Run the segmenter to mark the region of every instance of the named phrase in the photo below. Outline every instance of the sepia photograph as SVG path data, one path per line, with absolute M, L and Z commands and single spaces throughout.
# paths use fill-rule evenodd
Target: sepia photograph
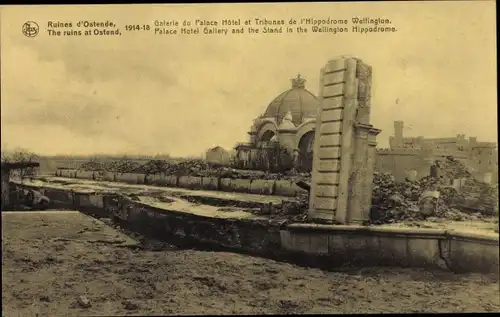
M 330 314 L 406 313 L 500 313 L 496 11 L 496 1 L 416 1 L 61 5 L 0 5 L 1 202 L 2 238 L 2 317 Z

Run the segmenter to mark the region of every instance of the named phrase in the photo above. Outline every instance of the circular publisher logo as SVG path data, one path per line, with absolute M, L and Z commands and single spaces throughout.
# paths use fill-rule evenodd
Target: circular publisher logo
M 32 21 L 28 21 L 23 24 L 22 31 L 23 34 L 28 37 L 34 37 L 38 35 L 39 31 L 39 27 L 37 23 Z

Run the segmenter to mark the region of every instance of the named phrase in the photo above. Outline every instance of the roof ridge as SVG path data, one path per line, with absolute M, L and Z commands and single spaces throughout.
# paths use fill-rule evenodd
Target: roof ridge
M 278 117 L 280 112 L 281 106 L 282 106 L 285 99 L 291 91 L 292 91 L 297 88 L 293 88 L 289 89 L 282 94 L 280 94 L 277 98 L 281 96 L 282 95 L 284 95 L 279 104 L 277 110 L 275 117 L 276 117 L 276 122 L 279 126 L 280 124 L 280 122 L 278 122 L 279 117 Z

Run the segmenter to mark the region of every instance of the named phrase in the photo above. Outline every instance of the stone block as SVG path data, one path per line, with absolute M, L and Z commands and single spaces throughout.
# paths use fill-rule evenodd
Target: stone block
M 298 233 L 290 232 L 291 242 L 291 249 L 294 251 L 302 252 L 306 253 L 310 253 L 311 249 L 310 248 L 310 237 L 308 233 L 302 234 Z
M 89 195 L 89 200 L 90 206 L 97 208 L 104 208 L 104 200 L 102 195 L 92 194 L 94 195 Z
M 54 188 L 47 188 L 45 192 L 45 196 L 46 196 L 52 201 L 58 203 L 68 204 L 72 204 L 73 202 L 73 197 L 71 192 L 69 191 L 53 189 Z
M 205 190 L 218 190 L 218 183 L 219 181 L 217 177 L 202 177 L 202 188 Z
M 346 59 L 342 57 L 338 57 L 340 58 L 333 59 L 329 61 L 328 62 L 324 68 L 324 73 L 325 75 L 332 72 L 342 71 L 346 69 Z
M 336 256 L 345 256 L 347 252 L 346 247 L 346 242 L 345 242 L 347 238 L 345 233 L 339 232 L 333 232 L 329 234 L 328 239 L 328 245 L 329 253 Z
M 336 84 L 328 86 L 324 86 L 323 89 L 323 98 L 336 97 L 341 96 L 344 94 L 344 90 L 345 84 L 343 83 L 338 83 L 340 84 Z
M 297 192 L 296 188 L 292 182 L 287 180 L 276 180 L 275 182 L 275 186 L 274 195 L 292 197 L 296 196 Z
M 151 184 L 158 186 L 165 186 L 167 185 L 166 176 L 161 174 L 153 174 L 151 180 Z
M 316 196 L 314 207 L 315 208 L 325 210 L 332 210 L 332 211 L 336 209 L 336 198 L 322 197 Z
M 410 262 L 411 266 L 420 267 L 436 267 L 440 256 L 439 247 L 439 239 L 435 238 L 422 238 L 408 237 L 408 258 Z
M 139 184 L 144 184 L 148 183 L 146 181 L 146 176 L 145 174 L 141 174 L 137 173 L 136 176 L 137 180 L 136 183 Z
M 323 159 L 335 159 L 340 158 L 341 152 L 341 147 L 321 147 L 321 144 L 318 153 L 318 158 Z
M 178 186 L 182 188 L 195 189 L 201 189 L 202 187 L 202 182 L 201 177 L 189 176 L 179 176 Z
M 320 172 L 339 172 L 340 168 L 340 159 L 327 159 L 325 160 L 319 160 L 317 170 Z
M 260 180 L 256 179 L 258 180 L 252 180 L 251 184 L 250 185 L 250 192 L 254 194 L 258 194 L 271 195 L 273 194 L 274 185 L 275 181 L 273 180 Z
M 343 115 L 343 109 L 333 109 L 329 110 L 323 110 L 321 113 L 321 119 L 322 123 L 325 122 L 338 121 L 342 119 Z
M 327 232 L 323 232 L 325 233 L 319 233 L 311 234 L 310 237 L 310 245 L 309 247 L 310 253 L 317 254 L 328 254 L 329 252 L 329 236 Z
M 93 177 L 93 172 L 89 171 L 78 171 L 77 174 L 76 178 L 81 179 L 92 179 Z
M 118 173 L 120 174 L 116 174 L 116 176 L 115 181 L 118 182 L 123 182 L 123 183 L 127 181 L 128 177 L 129 176 L 124 173 Z
M 317 185 L 328 184 L 333 184 L 335 185 L 339 183 L 339 173 L 337 172 L 331 172 L 329 173 L 317 173 L 316 176 L 315 181 Z
M 340 146 L 341 142 L 341 135 L 339 134 L 335 134 L 331 135 L 320 135 L 320 140 L 319 138 L 320 146 Z
M 105 172 L 104 175 L 104 180 L 108 181 L 112 181 L 110 182 L 114 181 L 114 177 L 115 177 L 113 172 Z
M 407 238 L 403 237 L 391 236 L 379 236 L 380 246 L 380 259 L 383 264 L 398 266 L 407 266 L 409 263 L 408 259 L 408 255 Z
M 282 249 L 287 250 L 292 250 L 293 247 L 292 242 L 291 233 L 287 230 L 280 230 L 280 241 Z
M 177 187 L 178 185 L 178 181 L 179 177 L 175 175 L 169 175 L 165 177 L 166 185 L 170 187 Z
M 251 180 L 249 179 L 233 179 L 231 182 L 232 191 L 235 192 L 244 193 L 248 193 L 250 192 Z
M 318 185 L 316 191 L 316 196 L 323 197 L 337 197 L 338 193 L 338 185 Z
M 232 179 L 228 178 L 222 178 L 220 181 L 220 186 L 219 190 L 223 191 L 230 192 L 232 191 L 232 187 L 231 185 Z
M 77 193 L 77 205 L 81 207 L 92 207 L 92 205 L 90 199 L 91 194 L 85 193 Z
M 321 101 L 321 109 L 325 110 L 334 109 L 342 109 L 344 105 L 343 104 L 343 96 L 337 96 L 335 97 L 331 97 L 323 98 Z
M 119 174 L 116 174 L 115 178 L 115 182 L 125 182 L 126 176 L 126 175 L 122 173 L 117 173 Z
M 323 85 L 326 86 L 330 86 L 328 85 L 343 83 L 344 81 L 344 71 L 336 71 L 336 72 L 324 74 L 323 81 Z
M 341 131 L 342 123 L 340 122 L 329 122 L 325 123 L 321 123 L 319 130 L 320 134 L 320 135 L 336 133 L 340 133 Z
M 471 237 L 464 237 L 460 238 L 452 237 L 449 242 L 449 261 L 453 270 L 460 272 L 471 272 L 498 273 L 499 263 L 499 249 L 498 240 L 494 241 L 489 241 L 486 239 L 475 239 Z

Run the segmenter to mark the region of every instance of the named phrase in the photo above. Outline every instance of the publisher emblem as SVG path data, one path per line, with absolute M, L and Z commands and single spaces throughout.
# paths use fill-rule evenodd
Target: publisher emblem
M 39 31 L 39 27 L 37 23 L 32 21 L 28 21 L 23 24 L 22 31 L 23 34 L 28 37 L 34 37 L 38 35 Z

